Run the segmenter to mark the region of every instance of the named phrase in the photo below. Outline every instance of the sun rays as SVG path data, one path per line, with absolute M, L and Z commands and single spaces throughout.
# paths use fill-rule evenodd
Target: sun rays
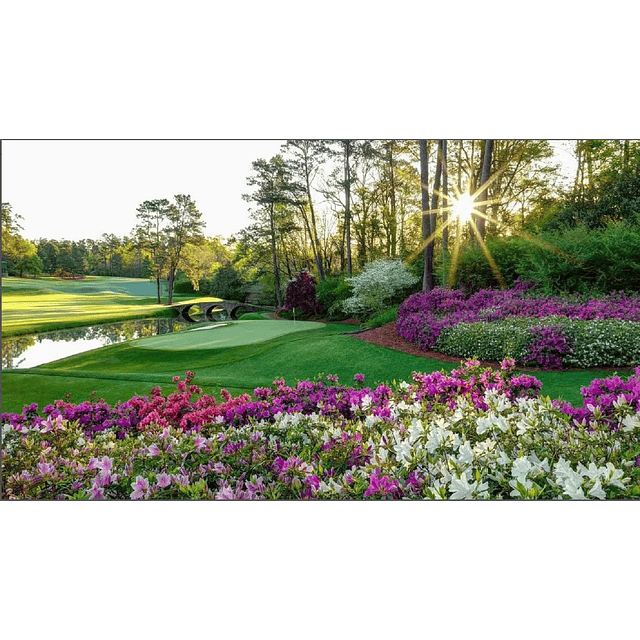
M 507 168 L 502 167 L 491 175 L 488 180 L 472 193 L 468 189 L 460 190 L 453 184 L 453 194 L 445 193 L 441 190 L 434 188 L 433 193 L 441 204 L 439 208 L 422 211 L 422 215 L 428 218 L 435 214 L 436 227 L 413 253 L 408 257 L 407 262 L 412 262 L 430 243 L 434 243 L 437 238 L 441 238 L 444 230 L 448 230 L 449 243 L 453 232 L 454 236 L 453 251 L 443 250 L 443 280 L 450 288 L 455 282 L 455 277 L 459 265 L 461 249 L 465 237 L 470 229 L 472 238 L 478 244 L 486 258 L 493 273 L 501 288 L 506 288 L 506 283 L 489 249 L 479 228 L 478 221 L 488 222 L 498 225 L 499 221 L 487 213 L 487 208 L 501 204 L 501 198 L 486 198 L 487 190 Z M 555 247 L 531 236 L 523 230 L 513 228 L 512 233 L 535 244 L 543 249 L 566 258 L 572 259 Z
M 412 261 L 431 243 L 440 236 L 445 228 L 455 232 L 452 258 L 446 280 L 450 287 L 453 283 L 458 265 L 462 240 L 466 227 L 470 227 L 475 238 L 479 243 L 500 285 L 504 287 L 504 280 L 479 231 L 476 222 L 480 218 L 497 223 L 492 217 L 486 214 L 486 206 L 500 203 L 500 199 L 482 199 L 483 195 L 499 174 L 498 172 L 472 194 L 467 190 L 461 191 L 453 186 L 453 196 L 444 193 L 440 190 L 434 190 L 434 194 L 444 205 L 433 210 L 423 211 L 422 214 L 428 216 L 434 214 L 441 221 L 414 253 L 409 256 L 408 262 Z

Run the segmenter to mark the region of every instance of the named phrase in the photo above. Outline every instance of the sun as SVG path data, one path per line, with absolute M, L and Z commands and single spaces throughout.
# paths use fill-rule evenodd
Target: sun
M 475 202 L 473 197 L 467 193 L 461 193 L 452 205 L 453 216 L 459 220 L 463 224 L 464 224 L 470 221 L 475 207 L 474 206 Z

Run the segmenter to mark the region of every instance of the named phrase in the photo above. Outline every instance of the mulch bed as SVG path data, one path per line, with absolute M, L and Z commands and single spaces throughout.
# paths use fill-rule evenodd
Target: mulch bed
M 355 338 L 384 347 L 404 352 L 412 355 L 439 360 L 445 362 L 459 364 L 462 358 L 449 356 L 437 352 L 429 351 L 423 351 L 415 345 L 401 337 L 395 332 L 395 322 L 391 322 L 378 328 L 365 330 L 366 331 L 350 334 L 350 335 Z

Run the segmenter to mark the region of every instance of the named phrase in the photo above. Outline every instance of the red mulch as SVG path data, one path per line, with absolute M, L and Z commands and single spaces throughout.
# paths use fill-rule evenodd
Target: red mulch
M 391 322 L 381 327 L 351 334 L 349 334 L 355 338 L 384 347 L 400 351 L 414 355 L 439 360 L 445 362 L 459 364 L 462 358 L 454 357 L 431 351 L 423 351 L 412 343 L 397 335 L 395 328 L 395 322 Z

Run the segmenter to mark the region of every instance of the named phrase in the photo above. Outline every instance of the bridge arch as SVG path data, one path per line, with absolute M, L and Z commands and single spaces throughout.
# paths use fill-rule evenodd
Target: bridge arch
M 173 304 L 172 306 L 180 317 L 189 322 L 198 322 L 189 315 L 189 311 L 192 307 L 196 306 L 201 309 L 207 321 L 214 321 L 212 314 L 216 311 L 226 311 L 229 317 L 236 320 L 238 311 L 242 308 L 261 310 L 275 311 L 275 307 L 264 306 L 235 301 L 222 301 L 215 302 L 199 302 L 181 303 Z

